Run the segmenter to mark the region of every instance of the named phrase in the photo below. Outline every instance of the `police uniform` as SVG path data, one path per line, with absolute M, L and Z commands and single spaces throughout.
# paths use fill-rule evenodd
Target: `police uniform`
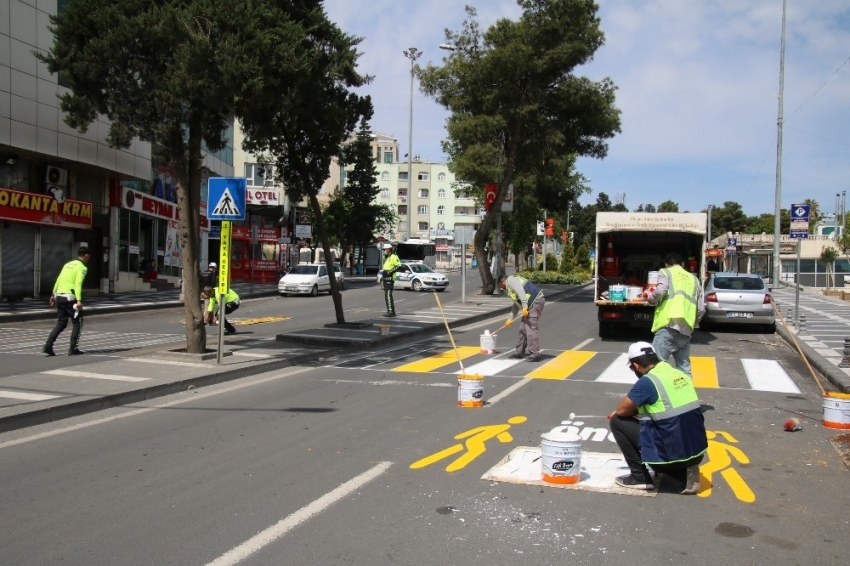
M 238 309 L 240 305 L 240 297 L 232 288 L 228 290 L 224 301 L 225 305 L 224 314 L 227 315 Z M 207 312 L 210 313 L 210 319 L 211 321 L 218 304 L 218 296 L 213 288 L 213 292 L 209 298 L 209 304 L 207 308 Z M 235 328 L 227 319 L 224 315 L 221 319 L 225 326 L 225 332 L 228 334 L 233 334 L 237 332 Z
M 55 355 L 53 346 L 60 333 L 67 327 L 69 318 L 73 326 L 69 350 L 69 355 L 78 355 L 84 353 L 79 350 L 79 343 L 83 325 L 82 296 L 82 287 L 87 271 L 86 263 L 80 258 L 91 255 L 87 248 L 80 248 L 78 253 L 79 258 L 66 263 L 63 267 L 54 285 L 51 303 L 55 304 L 58 314 L 58 322 L 51 332 L 43 348 L 43 352 L 51 356 Z
M 390 254 L 385 256 L 385 260 L 382 266 L 383 274 L 381 284 L 384 291 L 387 312 L 383 315 L 386 317 L 396 317 L 393 296 L 393 288 L 397 270 L 402 264 L 396 253 L 390 252 Z

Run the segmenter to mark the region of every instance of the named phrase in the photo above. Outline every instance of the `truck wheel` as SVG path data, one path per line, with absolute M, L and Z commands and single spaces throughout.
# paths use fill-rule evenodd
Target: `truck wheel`
M 608 338 L 612 336 L 613 332 L 611 323 L 599 322 L 599 330 L 598 334 L 600 338 Z

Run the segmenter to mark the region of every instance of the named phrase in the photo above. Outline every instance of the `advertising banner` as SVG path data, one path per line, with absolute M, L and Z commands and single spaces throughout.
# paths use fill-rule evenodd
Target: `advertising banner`
M 23 192 L 6 188 L 0 188 L 0 219 L 65 228 L 82 229 L 92 228 L 92 203 L 62 198 L 61 194 L 51 196 L 34 193 Z

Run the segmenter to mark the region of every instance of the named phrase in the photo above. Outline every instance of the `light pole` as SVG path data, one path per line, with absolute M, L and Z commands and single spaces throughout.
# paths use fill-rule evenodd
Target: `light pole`
M 403 51 L 404 56 L 411 60 L 410 79 L 410 100 L 409 123 L 408 168 L 408 195 L 407 218 L 407 237 L 409 240 L 412 236 L 412 217 L 413 197 L 412 164 L 413 154 L 412 149 L 413 105 L 413 94 L 414 78 L 415 60 L 422 55 L 422 52 L 415 47 L 411 47 Z

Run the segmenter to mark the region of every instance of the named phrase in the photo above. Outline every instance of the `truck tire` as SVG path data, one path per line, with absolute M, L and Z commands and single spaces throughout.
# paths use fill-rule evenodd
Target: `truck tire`
M 613 333 L 613 329 L 610 323 L 603 322 L 599 321 L 599 330 L 598 334 L 600 338 L 607 338 L 611 337 Z

